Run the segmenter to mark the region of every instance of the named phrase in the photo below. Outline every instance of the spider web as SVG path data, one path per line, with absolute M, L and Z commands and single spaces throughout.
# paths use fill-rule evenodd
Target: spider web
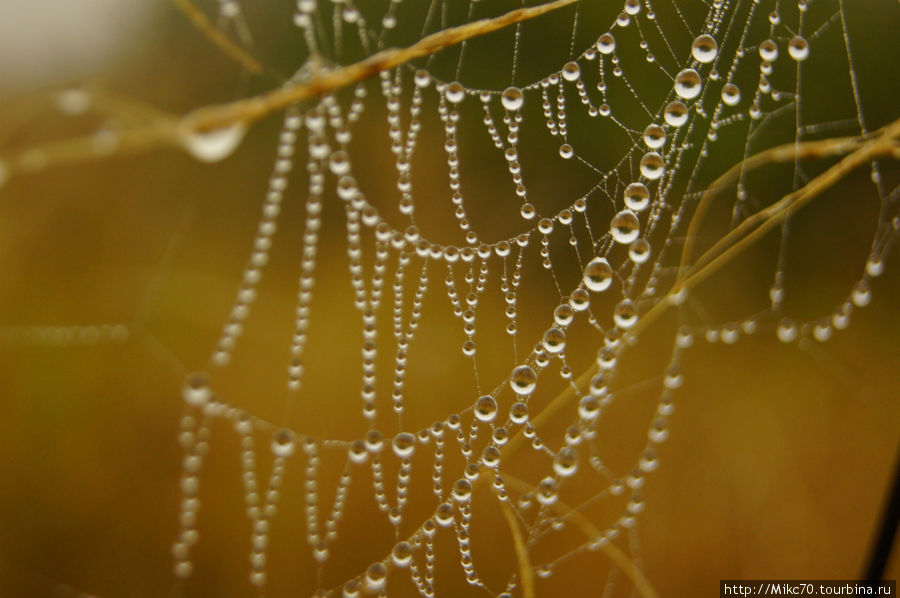
M 205 510 L 224 508 L 203 487 L 237 451 L 245 536 L 231 540 L 248 551 L 247 581 L 259 594 L 281 595 L 287 584 L 270 571 L 302 559 L 303 591 L 317 595 L 439 595 L 443 577 L 462 576 L 475 593 L 528 596 L 566 562 L 600 550 L 610 561 L 603 595 L 655 595 L 642 570 L 639 532 L 647 486 L 653 483 L 683 380 L 684 353 L 701 342 L 729 345 L 753 335 L 769 335 L 810 352 L 848 326 L 855 309 L 865 307 L 899 228 L 894 173 L 877 159 L 867 159 L 868 236 L 838 294 L 791 283 L 805 266 L 792 250 L 810 234 L 808 221 L 780 200 L 827 179 L 850 149 L 810 143 L 846 137 L 859 149 L 897 114 L 871 116 L 867 97 L 890 91 L 862 88 L 849 6 L 840 1 L 628 2 L 616 9 L 580 3 L 460 44 L 284 111 L 257 226 L 237 291 L 205 364 L 189 367 L 140 323 L 65 327 L 6 327 L 1 333 L 6 344 L 73 345 L 143 339 L 184 380 L 178 441 L 183 453 L 177 533 L 171 551 L 175 589 L 191 594 Z M 431 33 L 519 8 L 512 2 L 299 2 L 291 18 L 304 60 L 285 85 L 306 82 L 385 48 L 406 46 Z M 257 310 L 265 310 L 265 276 L 281 236 L 294 234 L 295 304 L 266 340 L 284 347 L 280 364 L 253 364 L 269 382 L 243 382 L 255 350 L 244 346 Z M 704 268 L 722 254 L 721 239 L 759 225 L 757 214 L 781 213 L 756 256 L 768 269 L 747 273 L 741 261 L 706 281 Z M 258 56 L 271 53 L 252 7 L 225 0 L 218 4 L 217 25 Z M 185 149 L 204 162 L 226 159 L 248 132 L 239 125 L 181 139 Z M 505 567 L 483 566 L 485 536 L 512 533 Z M 350 552 L 369 563 L 349 578 L 333 573 Z M 354 510 L 365 513 L 379 532 L 358 530 L 347 523 Z M 322 392 L 337 377 L 355 380 L 353 394 Z M 64 111 L 89 100 L 70 91 L 59 99 Z M 773 147 L 782 151 L 758 167 L 752 157 Z M 721 280 L 745 276 L 764 284 L 728 286 Z M 280 525 L 296 534 L 288 549 L 278 535 Z M 258 383 L 266 397 L 248 400 Z

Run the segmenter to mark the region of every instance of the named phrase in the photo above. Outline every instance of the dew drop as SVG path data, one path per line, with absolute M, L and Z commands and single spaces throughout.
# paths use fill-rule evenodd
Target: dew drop
M 632 210 L 626 209 L 617 213 L 610 222 L 610 231 L 613 238 L 616 242 L 624 244 L 629 244 L 635 240 L 640 233 L 638 217 Z
M 465 503 L 471 500 L 472 494 L 472 484 L 468 479 L 461 478 L 454 483 L 451 494 L 454 499 L 455 500 L 460 503 Z
M 490 422 L 494 420 L 497 414 L 498 409 L 496 400 L 491 395 L 484 395 L 477 400 L 474 407 L 474 412 L 475 416 L 479 421 L 486 422 Z
M 563 143 L 559 148 L 559 155 L 563 158 L 568 160 L 572 158 L 574 154 L 573 146 L 567 143 Z
M 205 372 L 196 372 L 188 375 L 185 379 L 182 390 L 182 396 L 187 404 L 196 407 L 203 407 L 212 396 L 209 377 Z
M 577 472 L 578 464 L 578 458 L 577 451 L 570 447 L 563 447 L 557 454 L 554 460 L 553 466 L 555 473 L 561 477 L 570 477 Z
M 627 186 L 623 196 L 626 207 L 636 212 L 640 212 L 648 207 L 650 200 L 650 192 L 645 184 L 638 182 L 634 182 Z
M 663 128 L 656 124 L 651 124 L 643 131 L 643 140 L 646 146 L 650 149 L 659 149 L 666 143 L 666 134 Z
M 766 39 L 759 45 L 759 56 L 766 62 L 774 62 L 778 56 L 778 48 L 775 42 L 771 39 Z
M 590 301 L 590 296 L 587 290 L 579 288 L 572 292 L 569 298 L 569 303 L 575 311 L 584 311 L 589 307 Z
M 699 95 L 702 89 L 702 81 L 698 72 L 693 69 L 683 69 L 675 76 L 675 91 L 678 96 L 684 99 L 694 99 Z
M 465 98 L 465 90 L 462 84 L 456 81 L 450 82 L 452 83 L 447 84 L 444 91 L 446 99 L 452 103 L 457 104 L 461 103 Z
M 385 565 L 379 561 L 369 566 L 365 575 L 365 586 L 370 593 L 377 593 L 382 591 L 385 587 L 387 576 L 387 569 Z
M 788 53 L 792 59 L 799 62 L 807 59 L 809 55 L 809 45 L 806 39 L 800 36 L 795 36 L 788 42 Z
M 541 481 L 539 485 L 535 496 L 539 503 L 545 506 L 553 505 L 558 499 L 558 489 L 556 480 L 553 478 L 548 476 Z
M 531 393 L 535 389 L 537 381 L 537 376 L 533 369 L 527 365 L 520 365 L 513 370 L 510 379 L 510 385 L 515 393 L 521 395 L 526 395 Z
M 665 170 L 665 163 L 661 155 L 656 152 L 649 152 L 643 155 L 640 162 L 640 173 L 649 180 L 656 180 L 662 177 Z
M 574 61 L 568 61 L 563 67 L 562 72 L 562 76 L 566 81 L 573 82 L 577 81 L 579 79 L 581 72 L 580 67 L 578 63 Z
M 609 288 L 612 282 L 613 272 L 611 267 L 606 258 L 597 257 L 591 260 L 585 268 L 583 275 L 583 280 L 586 287 L 593 292 L 601 292 Z
M 709 63 L 716 59 L 718 51 L 717 42 L 713 37 L 707 34 L 703 34 L 694 39 L 692 46 L 692 55 L 698 62 L 705 63 Z
M 184 148 L 195 158 L 203 162 L 215 162 L 223 160 L 233 153 L 243 139 L 246 132 L 246 126 L 240 122 L 230 126 L 200 133 L 196 132 L 189 132 L 181 135 L 181 142 Z
M 649 243 L 646 239 L 637 239 L 629 246 L 629 258 L 636 264 L 643 264 L 649 259 L 650 255 L 651 247 Z
M 670 126 L 677 127 L 683 126 L 688 121 L 688 111 L 686 106 L 681 102 L 676 100 L 668 104 L 664 110 L 664 119 Z
M 596 46 L 597 50 L 602 54 L 607 55 L 613 53 L 616 47 L 616 41 L 612 33 L 606 32 L 599 37 Z
M 415 438 L 413 434 L 407 432 L 403 432 L 394 436 L 392 443 L 393 453 L 400 459 L 408 459 L 413 455 L 415 448 Z
M 512 86 L 507 88 L 502 92 L 501 99 L 501 103 L 505 109 L 512 112 L 520 110 L 524 103 L 524 95 L 521 89 L 517 87 Z
M 564 326 L 568 326 L 572 321 L 574 317 L 574 312 L 571 306 L 567 304 L 559 304 L 554 311 L 554 321 L 557 325 Z
M 724 103 L 729 106 L 736 106 L 740 101 L 741 95 L 740 90 L 734 83 L 729 83 L 722 87 L 721 96 Z
M 623 329 L 630 329 L 637 321 L 638 317 L 636 308 L 634 304 L 631 300 L 626 298 L 621 301 L 615 306 L 614 311 L 613 318 L 616 325 Z
M 292 456 L 295 450 L 295 435 L 291 430 L 285 429 L 279 429 L 273 436 L 271 447 L 272 453 L 277 457 L 281 457 L 286 458 Z
M 543 346 L 548 353 L 556 354 L 561 352 L 564 350 L 566 342 L 566 337 L 565 332 L 558 328 L 551 328 L 545 332 L 543 340 Z
M 413 551 L 413 547 L 407 542 L 403 541 L 396 544 L 393 549 L 391 555 L 392 561 L 395 566 L 402 568 L 408 567 L 412 559 Z
M 448 527 L 454 522 L 454 507 L 449 503 L 444 502 L 438 506 L 435 512 L 435 522 L 442 527 Z

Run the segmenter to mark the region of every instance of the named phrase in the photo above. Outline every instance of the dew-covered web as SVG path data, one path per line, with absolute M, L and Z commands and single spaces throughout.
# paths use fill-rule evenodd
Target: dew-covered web
M 491 596 L 528 595 L 562 563 L 588 551 L 608 556 L 607 584 L 596 595 L 633 587 L 637 595 L 654 595 L 641 566 L 639 534 L 645 488 L 665 463 L 664 444 L 683 380 L 682 357 L 696 343 L 732 344 L 749 335 L 769 335 L 810 352 L 849 325 L 854 310 L 867 305 L 899 226 L 897 193 L 883 174 L 882 121 L 869 121 L 866 96 L 890 91 L 860 87 L 849 17 L 854 3 L 828 0 L 678 1 L 627 0 L 622 8 L 583 1 L 432 53 L 285 109 L 259 221 L 234 299 L 206 363 L 184 365 L 183 408 L 178 439 L 183 451 L 179 528 L 171 548 L 174 583 L 189 589 L 208 500 L 201 490 L 218 435 L 237 435 L 247 530 L 249 584 L 263 594 L 269 585 L 270 539 L 285 511 L 302 511 L 302 543 L 289 558 L 314 562 L 318 574 L 300 586 L 316 596 L 439 594 L 441 575 L 456 575 Z M 292 19 L 306 59 L 284 87 L 310 82 L 383 49 L 407 46 L 427 35 L 522 7 L 519 2 L 370 2 L 298 0 Z M 794 213 L 860 165 L 872 175 L 864 199 L 873 211 L 871 234 L 853 280 L 812 314 L 791 306 Z M 294 316 L 271 342 L 285 345 L 282 389 L 275 409 L 257 413 L 221 383 L 240 356 L 242 337 L 252 318 L 279 230 L 298 225 L 278 220 L 284 202 L 304 203 Z M 703 299 L 716 291 L 706 281 L 769 229 L 767 286 L 723 303 Z M 63 328 L 5 328 L 4 341 L 52 344 L 127 340 L 128 324 Z M 340 375 L 357 379 L 355 396 L 329 397 L 308 391 L 307 379 L 323 374 L 305 365 L 333 344 L 342 345 Z M 182 146 L 203 162 L 224 159 L 241 144 L 246 125 L 183 136 Z M 266 41 L 241 2 L 221 0 L 210 19 L 255 53 Z M 500 521 L 512 565 L 502 572 L 478 564 L 484 512 Z M 336 402 L 357 422 L 325 436 L 304 426 L 304 417 L 321 401 Z M 351 502 L 391 528 L 393 541 L 375 547 L 346 523 Z M 353 544 L 364 543 L 372 563 L 349 580 L 330 573 Z M 353 322 L 357 332 L 319 346 L 318 312 Z M 635 362 L 644 332 L 665 337 L 665 350 Z M 469 391 L 462 394 L 428 382 L 448 372 Z M 607 456 L 613 443 L 631 447 L 628 460 Z M 71 91 L 60 106 L 72 108 L 83 97 Z M 636 396 L 652 397 L 646 408 L 628 405 Z M 336 317 L 336 300 L 348 308 Z

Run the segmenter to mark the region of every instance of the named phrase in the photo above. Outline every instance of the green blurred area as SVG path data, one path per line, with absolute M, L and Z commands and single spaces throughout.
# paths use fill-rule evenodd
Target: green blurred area
M 0 328 L 123 323 L 131 330 L 126 341 L 85 346 L 5 342 L 0 350 L 0 596 L 244 596 L 256 593 L 247 582 L 250 524 L 244 513 L 238 438 L 226 420 L 212 423 L 212 447 L 201 477 L 200 543 L 193 553 L 194 576 L 182 589 L 172 580 L 170 548 L 178 529 L 180 390 L 185 373 L 204 367 L 226 320 L 250 250 L 273 160 L 280 116 L 269 117 L 252 128 L 234 156 L 209 166 L 171 148 L 14 176 L 0 191 Z M 715 596 L 719 579 L 851 579 L 862 572 L 896 458 L 900 425 L 896 365 L 900 349 L 900 288 L 895 249 L 885 256 L 886 272 L 872 282 L 872 304 L 854 312 L 850 328 L 823 344 L 781 345 L 771 324 L 732 346 L 696 341 L 681 364 L 686 384 L 678 391 L 669 440 L 659 447 L 660 469 L 648 477 L 639 524 L 641 566 L 662 597 Z M 300 157 L 294 169 L 264 280 L 230 366 L 213 374 L 213 385 L 227 402 L 264 419 L 321 438 L 353 440 L 368 429 L 360 413 L 360 323 L 347 273 L 345 214 L 328 183 L 302 392 L 285 417 L 285 384 L 297 291 L 306 183 Z M 787 244 L 773 232 L 691 295 L 689 315 L 695 325 L 729 322 L 766 308 L 778 255 L 783 255 L 788 315 L 802 321 L 830 315 L 862 273 L 882 205 L 866 169 L 847 177 L 791 219 Z M 245 5 L 256 56 L 273 72 L 248 78 L 168 5 L 158 6 L 121 56 L 91 82 L 174 114 L 270 89 L 305 61 L 287 2 Z M 496 259 L 479 315 L 478 380 L 459 350 L 465 338 L 447 302 L 443 269 L 430 264 L 430 282 L 408 369 L 403 430 L 419 430 L 471 405 L 479 393 L 500 384 L 545 330 L 560 294 L 533 250 L 524 268 L 516 353 L 506 333 Z M 394 531 L 374 505 L 368 468 L 354 470 L 345 519 L 320 580 L 304 538 L 303 466 L 299 456 L 291 461 L 268 552 L 269 597 L 311 595 L 317 587 L 335 588 L 390 552 Z M 644 445 L 677 325 L 671 313 L 652 326 L 620 363 L 621 396 L 599 427 L 597 450 L 609 468 L 626 474 Z M 478 103 L 470 98 L 460 109 L 461 173 L 472 227 L 491 242 L 523 231 L 503 155 L 489 144 Z M 854 67 L 870 130 L 897 119 L 898 8 L 894 2 L 846 3 Z M 538 92 L 529 93 L 520 147 L 528 189 L 541 213 L 552 214 L 594 185 L 596 174 L 562 159 L 541 121 Z M 837 22 L 803 68 L 803 122 L 838 123 L 809 134 L 811 139 L 852 134 L 856 110 Z M 425 237 L 463 245 L 449 202 L 442 134 L 429 90 L 413 171 L 418 224 Z M 349 147 L 356 176 L 371 202 L 402 228 L 379 83 L 369 82 L 367 108 Z M 91 130 L 102 124 L 94 116 L 64 117 L 53 109 L 53 91 L 8 92 L 0 118 L 0 153 Z M 477 569 L 492 588 L 500 588 L 517 566 L 509 529 L 486 487 L 474 498 L 472 548 Z M 568 59 L 573 8 L 522 26 L 518 85 L 536 80 Z M 600 596 L 611 566 L 603 553 L 584 551 L 560 562 L 548 578 L 536 580 L 538 596 Z M 473 88 L 509 86 L 511 29 L 471 43 L 460 79 Z M 573 96 L 569 127 L 579 149 L 601 168 L 612 169 L 633 142 L 615 127 L 580 116 Z M 659 105 L 671 85 L 643 60 L 633 28 L 622 33 L 623 67 L 649 106 Z M 409 532 L 434 509 L 428 451 L 424 446 L 415 462 L 404 531 Z M 438 533 L 437 595 L 475 595 L 462 576 L 453 534 Z M 792 190 L 794 170 L 791 165 L 766 167 L 748 179 L 758 209 Z M 693 179 L 700 190 L 743 155 L 746 134 L 723 134 L 715 152 Z M 621 7 L 583 3 L 574 47 L 585 47 L 611 23 Z M 583 323 L 569 338 L 569 358 L 576 375 L 591 365 L 602 338 Z M 586 540 L 572 525 L 536 545 L 533 564 L 556 559 Z M 322 453 L 319 513 L 326 514 L 344 462 L 343 452 Z M 504 464 L 510 474 L 534 484 L 550 470 L 550 458 L 528 452 Z M 561 498 L 574 505 L 594 495 L 603 480 L 584 464 Z M 716 205 L 699 243 L 707 247 L 727 228 L 734 199 L 730 189 Z M 773 120 L 758 149 L 794 140 L 794 113 Z M 594 501 L 584 512 L 601 529 L 619 516 L 624 499 Z M 533 413 L 566 387 L 553 362 L 532 405 Z M 647 122 L 633 100 L 611 94 L 615 114 L 636 130 Z M 679 48 L 691 43 L 666 2 L 657 15 Z M 438 77 L 453 78 L 458 52 L 449 48 L 427 65 Z M 572 404 L 540 434 L 557 444 L 576 413 Z M 427 3 L 409 0 L 399 5 L 398 22 L 420 23 Z M 378 361 L 380 396 L 390 396 L 392 355 L 384 350 Z M 570 289 L 582 274 L 574 260 L 559 261 L 560 286 Z M 400 430 L 385 398 L 377 425 L 388 437 Z M 260 481 L 269 473 L 268 435 L 258 433 Z M 386 284 L 379 336 L 390 340 L 390 284 Z M 888 190 L 900 183 L 896 163 L 884 159 L 879 168 Z M 407 575 L 394 574 L 389 595 L 415 595 Z M 488 17 L 519 6 L 512 1 L 475 4 Z M 701 2 L 684 4 L 682 17 L 695 24 L 707 10 Z M 830 18 L 836 3 L 815 2 L 809 20 Z M 415 41 L 420 27 L 399 28 L 391 46 Z M 592 204 L 592 224 L 603 230 L 613 212 Z M 801 165 L 809 178 L 836 162 L 824 160 Z M 449 456 L 445 484 L 448 488 L 463 465 Z M 612 596 L 632 596 L 632 586 L 620 575 Z M 413 292 L 420 261 L 408 270 L 406 292 Z M 896 550 L 886 576 L 895 579 L 900 568 Z M 386 480 L 396 480 L 396 462 L 386 460 Z M 508 389 L 498 397 L 503 411 L 513 402 Z M 550 251 L 563 253 L 567 239 L 559 237 Z M 613 305 L 597 302 L 607 321 Z M 345 60 L 362 51 L 348 44 Z M 796 7 L 783 7 L 785 22 Z

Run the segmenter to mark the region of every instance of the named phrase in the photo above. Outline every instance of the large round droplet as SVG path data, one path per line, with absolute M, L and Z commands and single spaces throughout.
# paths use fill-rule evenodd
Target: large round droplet
M 772 62 L 776 60 L 778 56 L 778 48 L 776 43 L 771 39 L 766 39 L 759 45 L 759 54 L 762 59 L 767 62 Z
M 405 432 L 395 435 L 392 443 L 393 453 L 400 459 L 408 459 L 413 455 L 415 448 L 415 438 L 413 434 Z
M 807 59 L 809 55 L 809 45 L 806 39 L 800 36 L 795 36 L 788 42 L 788 52 L 791 58 L 799 62 Z
M 734 83 L 729 83 L 722 87 L 721 97 L 724 103 L 729 106 L 734 106 L 739 103 L 741 97 L 740 90 Z
M 676 100 L 668 104 L 664 110 L 664 119 L 670 126 L 677 127 L 683 126 L 688 121 L 688 111 L 686 106 L 681 102 Z
M 521 89 L 517 87 L 512 86 L 507 88 L 502 92 L 501 99 L 501 103 L 506 110 L 513 111 L 518 111 L 523 106 L 524 100 L 524 95 Z
M 607 289 L 612 284 L 613 271 L 608 261 L 604 258 L 597 257 L 592 259 L 585 268 L 583 275 L 583 280 L 587 289 L 594 292 L 601 292 Z
M 675 91 L 678 96 L 684 99 L 693 99 L 700 95 L 702 88 L 702 80 L 697 70 L 690 69 L 684 69 L 677 74 L 675 78 Z
M 566 335 L 561 329 L 553 327 L 546 331 L 543 340 L 543 346 L 548 353 L 558 354 L 564 350 L 566 342 Z
M 472 485 L 470 481 L 461 477 L 454 484 L 451 492 L 453 497 L 457 502 L 464 503 L 471 500 L 472 492 Z
M 637 321 L 638 317 L 636 308 L 634 304 L 631 300 L 626 298 L 619 302 L 614 309 L 614 313 L 613 317 L 616 325 L 623 329 L 630 329 Z
M 692 44 L 692 55 L 698 62 L 705 63 L 709 63 L 716 59 L 718 50 L 716 40 L 711 36 L 706 33 L 695 38 Z
M 465 97 L 465 89 L 462 84 L 456 81 L 447 84 L 444 90 L 444 93 L 447 100 L 455 104 L 461 103 Z
M 578 63 L 574 61 L 570 61 L 565 64 L 562 70 L 562 75 L 565 80 L 570 82 L 574 82 L 578 80 L 581 72 L 580 67 Z
M 391 555 L 392 561 L 395 566 L 402 568 L 408 567 L 412 559 L 413 551 L 412 545 L 405 541 L 401 541 L 394 546 Z
M 206 404 L 212 396 L 209 377 L 205 372 L 196 372 L 188 375 L 185 379 L 182 390 L 182 397 L 187 404 L 196 407 L 200 407 Z
M 608 55 L 615 51 L 616 45 L 616 41 L 612 34 L 608 32 L 606 32 L 599 37 L 596 46 L 598 51 L 602 54 Z
M 382 591 L 386 585 L 387 573 L 387 569 L 385 565 L 379 561 L 369 566 L 365 575 L 365 584 L 366 588 L 369 593 L 378 593 Z
M 486 422 L 490 422 L 494 420 L 497 414 L 498 409 L 496 400 L 491 395 L 484 395 L 477 400 L 474 407 L 474 415 L 479 421 Z
M 665 169 L 665 163 L 661 155 L 656 152 L 649 152 L 642 157 L 640 163 L 640 171 L 643 176 L 650 180 L 656 180 L 662 177 Z
M 204 162 L 216 162 L 224 159 L 233 153 L 243 139 L 247 129 L 245 125 L 239 122 L 233 125 L 205 132 L 189 132 L 182 135 L 180 140 L 183 146 L 194 158 Z
M 652 124 L 647 126 L 643 133 L 643 140 L 646 146 L 650 149 L 659 149 L 666 143 L 666 134 L 663 128 L 656 124 Z
M 558 497 L 558 486 L 556 480 L 552 477 L 547 476 L 541 481 L 537 489 L 536 496 L 539 503 L 545 506 L 551 505 L 557 501 Z
M 619 243 L 628 244 L 634 241 L 639 236 L 639 221 L 637 215 L 631 210 L 626 209 L 617 213 L 610 222 L 610 231 L 614 240 Z
M 641 239 L 640 238 L 632 242 L 629 248 L 629 258 L 636 264 L 643 264 L 649 259 L 651 247 L 649 243 L 646 239 Z
M 649 206 L 650 198 L 650 192 L 645 184 L 638 182 L 634 182 L 627 186 L 623 196 L 626 207 L 636 212 L 640 212 Z
M 285 429 L 279 429 L 273 436 L 271 447 L 272 453 L 277 457 L 287 458 L 294 454 L 295 448 L 295 435 L 291 430 Z
M 553 466 L 555 473 L 561 477 L 570 477 L 576 473 L 578 464 L 578 456 L 576 450 L 570 447 L 563 447 L 557 454 L 554 460 Z
M 537 381 L 537 376 L 533 369 L 527 365 L 520 365 L 513 370 L 510 379 L 510 385 L 515 393 L 522 395 L 530 394 L 535 389 Z

